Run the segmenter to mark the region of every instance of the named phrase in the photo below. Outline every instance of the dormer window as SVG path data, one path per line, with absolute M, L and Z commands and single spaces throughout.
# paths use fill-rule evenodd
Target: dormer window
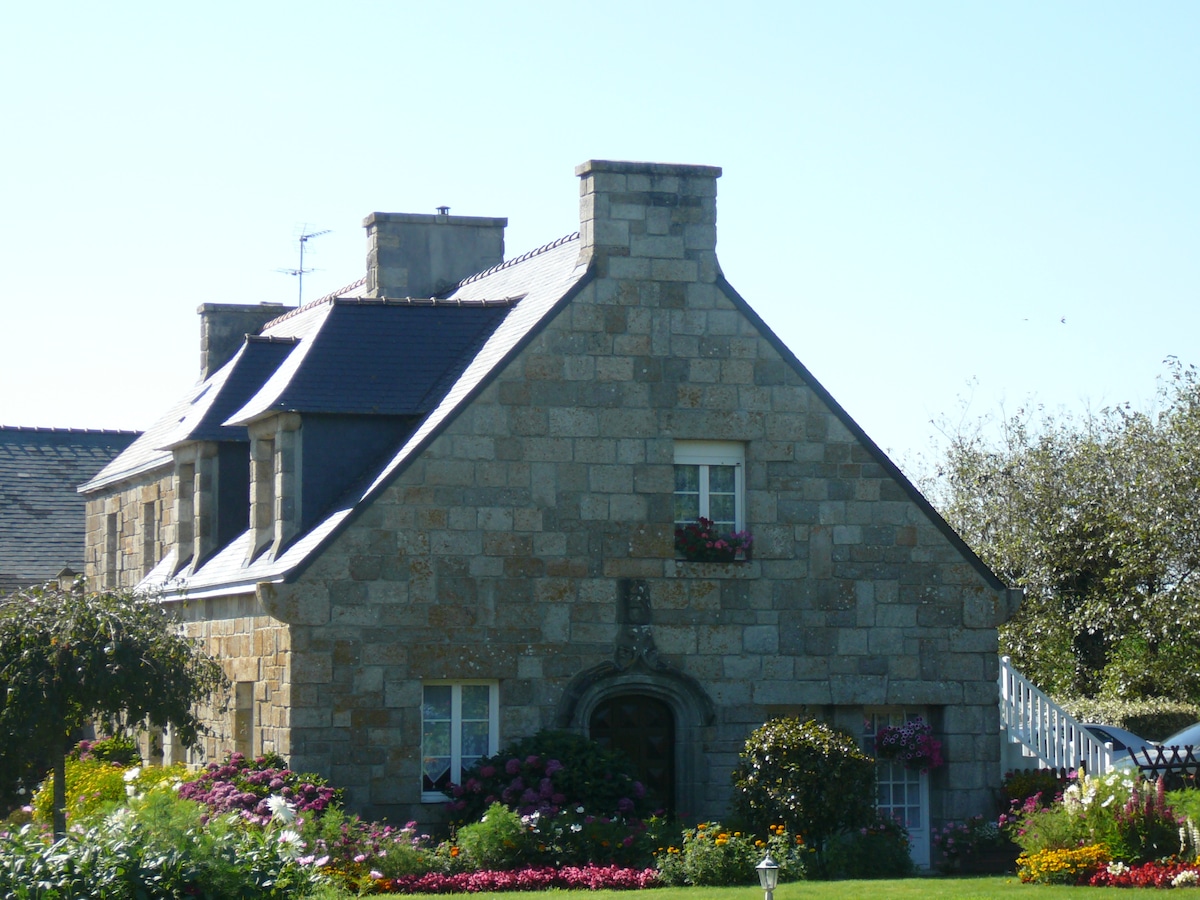
M 251 440 L 250 503 L 250 557 L 254 558 L 266 551 L 277 554 L 302 531 L 302 419 L 298 414 L 285 413 L 252 423 L 248 428 Z
M 174 451 L 176 466 L 176 528 L 177 572 L 189 564 L 194 568 L 201 566 L 246 529 L 248 518 L 248 473 L 247 446 L 244 442 L 200 441 L 177 446 Z

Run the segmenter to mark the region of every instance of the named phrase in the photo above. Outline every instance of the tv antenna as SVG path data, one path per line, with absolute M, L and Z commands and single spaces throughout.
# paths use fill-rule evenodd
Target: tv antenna
M 303 275 L 314 270 L 304 268 L 304 257 L 306 244 L 308 240 L 330 233 L 329 229 L 313 232 L 306 231 L 308 226 L 304 226 L 298 239 L 299 243 L 299 267 L 292 269 L 277 269 L 280 273 L 292 275 L 298 278 L 298 307 L 303 305 Z

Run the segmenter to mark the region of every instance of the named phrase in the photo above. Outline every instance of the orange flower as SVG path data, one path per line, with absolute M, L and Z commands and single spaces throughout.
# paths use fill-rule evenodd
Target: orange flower
M 460 847 L 455 846 L 450 849 L 450 853 L 451 857 L 457 857 L 460 853 Z

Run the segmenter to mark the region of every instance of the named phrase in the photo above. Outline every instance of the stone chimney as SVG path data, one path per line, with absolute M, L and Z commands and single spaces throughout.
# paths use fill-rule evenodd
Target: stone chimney
M 723 173 L 719 167 L 656 163 L 590 160 L 575 168 L 580 180 L 580 208 L 581 262 L 594 264 L 600 276 L 674 282 L 713 283 L 719 270 L 716 258 L 716 179 Z
M 264 324 L 284 314 L 289 309 L 281 304 L 266 303 L 257 305 L 205 303 L 198 308 L 201 321 L 201 348 L 200 352 L 201 378 L 206 378 L 230 360 L 241 346 L 247 334 L 257 334 Z
M 437 215 L 374 212 L 364 220 L 368 238 L 367 275 L 367 296 L 374 298 L 430 297 L 452 286 L 469 276 L 503 262 L 505 218 L 450 216 L 443 206 Z

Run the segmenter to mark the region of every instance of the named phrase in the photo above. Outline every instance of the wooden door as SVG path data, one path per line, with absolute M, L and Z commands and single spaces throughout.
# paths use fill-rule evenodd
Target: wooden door
M 623 751 L 632 761 L 639 778 L 646 786 L 648 791 L 669 814 L 675 807 L 675 738 L 674 717 L 669 706 L 661 700 L 644 695 L 631 694 L 606 699 L 596 707 L 589 724 L 590 737 L 605 747 Z

